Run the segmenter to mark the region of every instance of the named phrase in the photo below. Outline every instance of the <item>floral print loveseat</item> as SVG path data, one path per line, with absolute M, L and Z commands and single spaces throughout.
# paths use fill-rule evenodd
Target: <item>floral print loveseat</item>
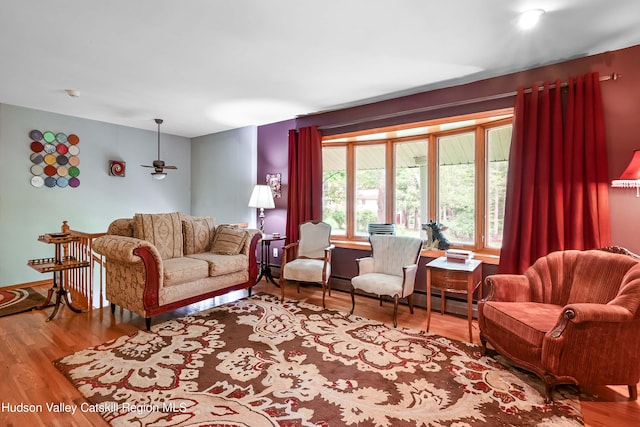
M 212 217 L 186 215 L 178 212 L 157 214 L 136 214 L 133 218 L 117 219 L 111 223 L 106 234 L 94 241 L 94 250 L 106 258 L 106 297 L 111 304 L 112 313 L 117 305 L 145 317 L 146 329 L 150 329 L 152 316 L 169 311 L 234 290 L 250 288 L 254 285 L 257 277 L 256 246 L 262 236 L 258 230 L 241 228 L 229 225 L 216 225 Z

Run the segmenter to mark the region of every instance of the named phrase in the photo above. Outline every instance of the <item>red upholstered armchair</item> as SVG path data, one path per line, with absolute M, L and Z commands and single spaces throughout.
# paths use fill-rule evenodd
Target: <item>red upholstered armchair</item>
M 558 384 L 593 385 L 628 385 L 631 400 L 637 399 L 637 384 L 640 380 L 640 257 L 622 248 L 611 247 L 600 250 L 579 251 L 573 250 L 554 252 L 539 259 L 521 275 L 500 274 L 487 277 L 488 296 L 478 304 L 481 343 L 486 351 L 487 341 L 494 349 L 517 365 L 538 375 L 546 384 L 547 401 L 551 399 L 551 393 Z

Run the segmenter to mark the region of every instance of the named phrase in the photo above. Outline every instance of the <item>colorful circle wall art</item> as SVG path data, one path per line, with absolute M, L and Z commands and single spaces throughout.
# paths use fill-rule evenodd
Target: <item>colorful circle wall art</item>
M 42 131 L 35 129 L 29 132 L 30 144 L 30 171 L 32 175 L 31 185 L 35 187 L 62 188 L 77 188 L 80 184 L 79 154 L 80 150 L 78 146 L 80 139 L 77 135 L 60 132 L 54 132 L 50 130 Z

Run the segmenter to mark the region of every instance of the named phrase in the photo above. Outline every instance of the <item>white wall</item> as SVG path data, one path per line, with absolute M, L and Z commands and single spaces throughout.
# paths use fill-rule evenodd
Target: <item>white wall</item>
M 191 180 L 193 187 L 192 192 L 191 209 L 193 215 L 208 215 L 216 217 L 216 224 L 245 222 L 254 228 L 256 221 L 256 210 L 248 207 L 249 199 L 257 178 L 257 127 L 251 126 L 194 138 L 192 139 L 191 162 L 192 171 Z
M 142 130 L 3 104 L 0 105 L 0 287 L 50 279 L 27 266 L 28 259 L 53 257 L 53 246 L 36 241 L 38 235 L 59 230 L 63 220 L 67 220 L 73 229 L 92 233 L 105 231 L 112 219 L 132 216 L 137 212 L 179 212 L 191 213 L 191 141 L 187 138 L 161 134 L 161 156 L 163 160 L 178 167 L 178 171 L 168 171 L 167 179 L 160 181 L 153 180 L 150 175 L 152 169 L 142 168 L 140 164 L 150 164 L 157 156 L 157 132 Z M 29 132 L 34 129 L 77 134 L 80 138 L 80 186 L 76 188 L 35 188 L 30 183 L 31 154 Z M 107 175 L 109 159 L 126 161 L 126 176 L 122 178 Z

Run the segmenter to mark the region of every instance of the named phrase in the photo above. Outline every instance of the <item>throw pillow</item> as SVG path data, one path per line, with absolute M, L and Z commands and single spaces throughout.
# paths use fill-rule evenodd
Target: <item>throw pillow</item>
M 230 225 L 220 225 L 216 230 L 212 245 L 211 252 L 218 254 L 231 255 L 238 255 L 243 248 L 247 238 L 247 231 Z
M 133 233 L 135 238 L 143 239 L 153 244 L 157 249 L 162 259 L 167 259 L 181 257 L 183 256 L 183 241 L 181 217 L 181 213 L 175 212 L 174 213 L 156 214 L 134 214 L 134 220 Z
M 215 219 L 208 216 L 185 216 L 182 221 L 182 226 L 184 242 L 184 254 L 189 255 L 201 253 L 210 251 L 213 238 L 215 234 Z

